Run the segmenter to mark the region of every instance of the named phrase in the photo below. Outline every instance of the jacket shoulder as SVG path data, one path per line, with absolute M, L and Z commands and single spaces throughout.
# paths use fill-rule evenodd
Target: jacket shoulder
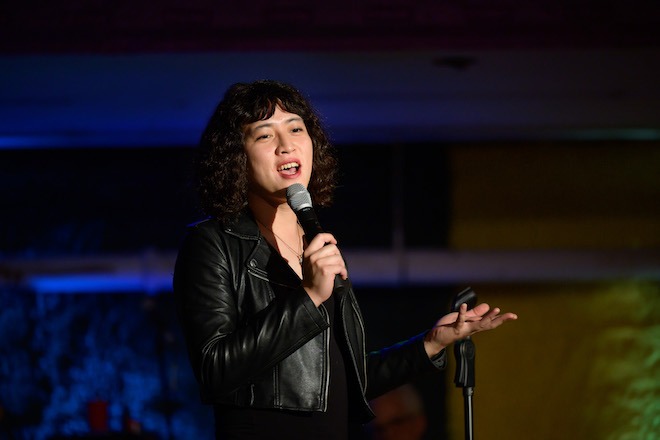
M 180 248 L 185 246 L 192 241 L 195 242 L 199 240 L 216 242 L 216 241 L 220 240 L 223 233 L 223 228 L 221 224 L 217 219 L 211 218 L 206 218 L 187 225 L 186 226 L 181 238 L 180 244 Z
M 225 222 L 213 217 L 206 218 L 188 225 L 187 229 L 189 233 L 195 230 L 204 234 L 213 234 L 234 236 L 242 239 L 255 240 L 259 238 L 260 233 L 257 225 L 253 218 L 248 213 L 242 213 L 239 217 L 230 222 Z
M 212 217 L 206 217 L 208 218 L 201 219 L 187 225 L 186 228 L 188 231 L 193 229 L 206 230 L 213 229 L 217 229 L 222 230 L 222 224 L 219 219 Z

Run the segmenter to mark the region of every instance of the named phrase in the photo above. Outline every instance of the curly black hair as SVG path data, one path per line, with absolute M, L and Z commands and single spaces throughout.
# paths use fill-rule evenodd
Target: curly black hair
M 208 123 L 202 136 L 195 158 L 196 184 L 201 206 L 205 213 L 225 221 L 233 221 L 247 206 L 248 183 L 247 172 L 247 162 L 244 147 L 244 127 L 254 122 L 270 118 L 278 107 L 285 111 L 300 116 L 304 122 L 312 141 L 313 149 L 312 173 L 308 188 L 314 202 L 317 206 L 330 206 L 336 183 L 336 170 L 337 160 L 327 135 L 321 124 L 319 117 L 307 99 L 294 86 L 273 80 L 261 80 L 250 83 L 237 83 L 229 87 Z

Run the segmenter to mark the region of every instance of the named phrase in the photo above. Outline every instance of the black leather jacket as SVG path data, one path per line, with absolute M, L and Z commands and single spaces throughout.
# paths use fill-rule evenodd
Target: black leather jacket
M 329 325 L 325 308 L 315 306 L 304 289 L 297 275 L 262 236 L 255 222 L 249 214 L 243 214 L 234 224 L 224 227 L 216 219 L 209 219 L 190 226 L 181 246 L 174 273 L 174 290 L 177 309 L 195 376 L 200 386 L 202 399 L 204 403 L 311 411 L 325 411 L 327 402 Z M 436 360 L 430 361 L 423 348 L 423 334 L 379 352 L 366 354 L 362 316 L 351 287 L 334 292 L 340 305 L 338 317 L 341 321 L 343 334 L 336 336 L 342 342 L 349 381 L 351 419 L 364 422 L 373 417 L 366 401 L 409 380 L 422 371 L 443 368 L 445 360 L 444 353 Z

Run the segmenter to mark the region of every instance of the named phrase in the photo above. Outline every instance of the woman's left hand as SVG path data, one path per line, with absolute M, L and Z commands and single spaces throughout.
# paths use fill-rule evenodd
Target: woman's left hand
M 424 343 L 427 354 L 431 357 L 437 354 L 443 349 L 455 342 L 479 332 L 497 328 L 505 322 L 515 320 L 519 317 L 513 313 L 508 313 L 500 314 L 501 310 L 496 307 L 491 309 L 489 305 L 485 303 L 480 304 L 468 311 L 465 303 L 460 306 L 459 311 L 447 314 L 438 320 L 435 325 L 427 334 Z

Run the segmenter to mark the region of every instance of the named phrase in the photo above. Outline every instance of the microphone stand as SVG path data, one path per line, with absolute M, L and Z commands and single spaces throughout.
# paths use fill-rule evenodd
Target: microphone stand
M 473 403 L 472 398 L 474 393 L 475 379 L 475 346 L 469 335 L 467 337 L 454 343 L 454 352 L 457 364 L 454 382 L 456 386 L 463 387 L 465 423 L 465 440 L 473 440 L 474 436 L 473 427 Z M 452 312 L 458 312 L 462 304 L 466 303 L 469 309 L 473 308 L 476 304 L 476 293 L 469 287 L 464 290 L 455 296 L 451 308 Z

